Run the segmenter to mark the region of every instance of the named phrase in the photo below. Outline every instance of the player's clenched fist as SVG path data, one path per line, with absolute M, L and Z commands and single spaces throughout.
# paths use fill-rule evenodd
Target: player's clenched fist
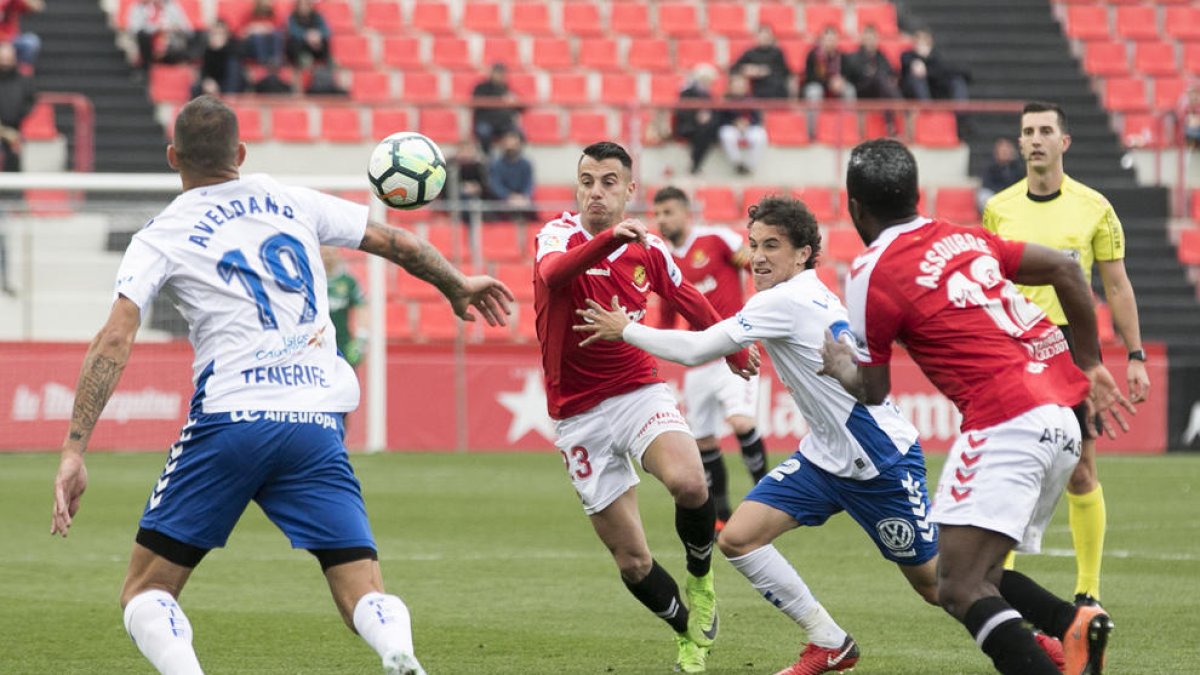
M 640 220 L 634 219 L 625 219 L 616 225 L 613 231 L 616 238 L 623 241 L 645 243 L 648 231 L 645 226 Z

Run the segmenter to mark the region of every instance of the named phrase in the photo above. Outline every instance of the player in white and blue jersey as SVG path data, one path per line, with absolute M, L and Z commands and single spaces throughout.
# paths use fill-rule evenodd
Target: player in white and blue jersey
M 380 654 L 387 673 L 424 674 L 414 655 L 408 609 L 399 597 L 384 592 L 376 549 L 360 490 L 343 445 L 343 416 L 358 405 L 359 387 L 350 366 L 336 351 L 320 245 L 354 247 L 384 257 L 439 288 L 462 319 L 473 320 L 472 306 L 491 324 L 503 324 L 512 298 L 507 288 L 489 277 L 465 277 L 428 244 L 403 231 L 371 222 L 364 206 L 306 189 L 286 186 L 264 175 L 239 176 L 246 149 L 239 140 L 236 115 L 218 99 L 205 96 L 192 101 L 179 112 L 167 161 L 180 175 L 184 192 L 134 237 L 119 268 L 113 310 L 85 356 L 56 482 L 52 532 L 66 535 L 88 481 L 83 456 L 95 423 L 117 383 L 144 313 L 160 290 L 170 289 L 188 325 L 195 354 L 193 375 L 196 388 L 188 418 L 144 509 L 121 597 L 125 627 L 142 653 L 163 674 L 201 673 L 191 642 L 191 627 L 176 600 L 193 569 L 210 549 L 223 546 L 245 507 L 253 499 L 296 547 L 310 550 L 319 561 L 343 620 Z
M 585 322 L 575 329 L 592 334 L 588 339 L 624 340 L 657 356 L 689 366 L 708 361 L 761 341 L 810 428 L 797 451 L 754 486 L 719 536 L 719 547 L 760 593 L 804 628 L 810 638 L 796 663 L 781 673 L 818 673 L 851 669 L 860 657 L 856 642 L 825 611 L 795 570 L 771 544 L 776 537 L 799 526 L 820 526 L 831 516 L 844 510 L 866 531 L 885 558 L 896 563 L 911 585 L 926 601 L 936 605 L 936 526 L 929 522 L 925 467 L 917 431 L 890 402 L 873 406 L 860 405 L 836 380 L 820 374 L 825 330 L 835 324 L 849 331 L 848 314 L 838 298 L 823 285 L 813 268 L 821 245 L 816 220 L 802 203 L 789 197 L 768 196 L 750 209 L 749 240 L 753 281 L 758 291 L 736 315 L 701 332 L 653 329 L 593 303 L 590 310 L 580 310 Z

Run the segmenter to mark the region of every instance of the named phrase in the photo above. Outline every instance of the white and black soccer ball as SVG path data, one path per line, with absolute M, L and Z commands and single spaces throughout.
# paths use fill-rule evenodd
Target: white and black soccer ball
M 427 204 L 439 195 L 447 180 L 447 167 L 444 155 L 438 145 L 420 133 L 406 131 L 393 134 L 380 141 L 373 151 L 368 166 L 368 178 L 374 195 L 390 207 L 401 209 L 415 209 Z

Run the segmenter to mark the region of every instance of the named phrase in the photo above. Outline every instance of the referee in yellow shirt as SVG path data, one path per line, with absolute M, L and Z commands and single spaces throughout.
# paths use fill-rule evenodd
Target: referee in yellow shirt
M 1071 142 L 1064 111 L 1055 104 L 1029 102 L 1022 111 L 1019 145 L 1027 170 L 1026 178 L 989 199 L 982 218 L 984 228 L 1004 238 L 1039 243 L 1062 251 L 1080 263 L 1089 282 L 1094 260 L 1097 264 L 1116 329 L 1129 351 L 1126 373 L 1131 403 L 1145 401 L 1150 384 L 1145 365 L 1135 296 L 1124 266 L 1124 237 L 1121 223 L 1106 197 L 1064 174 L 1063 157 Z M 1100 596 L 1099 581 L 1106 522 L 1105 504 L 1096 469 L 1095 438 L 1085 429 L 1081 457 L 1067 486 L 1070 522 L 1077 561 L 1076 604 L 1095 604 Z M 1070 345 L 1072 337 L 1057 296 L 1051 286 L 1021 287 L 1021 291 L 1042 308 L 1050 319 L 1062 327 Z

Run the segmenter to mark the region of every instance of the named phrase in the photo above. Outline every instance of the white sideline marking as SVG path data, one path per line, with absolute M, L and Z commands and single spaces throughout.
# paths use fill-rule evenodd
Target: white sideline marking
M 1144 553 L 1125 550 L 1105 550 L 1103 554 L 1105 558 L 1135 559 L 1161 561 L 1200 561 L 1200 554 L 1190 553 Z M 1049 548 L 1041 550 L 1041 555 L 1056 557 L 1075 558 L 1075 553 L 1074 549 Z

